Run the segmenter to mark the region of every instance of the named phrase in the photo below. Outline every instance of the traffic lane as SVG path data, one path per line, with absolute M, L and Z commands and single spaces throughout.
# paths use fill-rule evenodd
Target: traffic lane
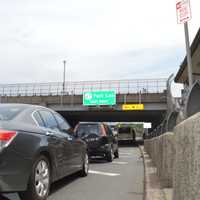
M 140 154 L 139 149 L 131 147 L 132 148 L 120 148 L 120 159 L 115 159 L 113 163 L 109 163 L 102 160 L 97 160 L 96 162 L 92 162 L 90 166 L 90 173 L 88 177 L 81 179 L 77 179 L 64 187 L 63 187 L 51 194 L 49 200 L 80 200 L 101 200 L 105 199 L 114 200 L 143 200 L 143 163 Z
M 50 195 L 48 200 L 80 200 L 90 200 L 94 199 L 99 200 L 105 199 L 114 200 L 143 200 L 143 164 L 138 147 L 130 147 L 128 148 L 119 148 L 120 158 L 115 160 L 111 163 L 106 162 L 103 160 L 96 160 L 91 163 L 90 168 L 90 174 L 84 178 L 80 178 L 76 175 L 71 176 L 64 179 L 53 184 Z M 20 200 L 16 194 L 9 194 L 5 200 Z

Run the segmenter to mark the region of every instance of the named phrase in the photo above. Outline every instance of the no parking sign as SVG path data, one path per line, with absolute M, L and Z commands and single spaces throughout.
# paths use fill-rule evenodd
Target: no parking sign
M 190 0 L 177 0 L 176 6 L 177 16 L 177 23 L 182 24 L 183 24 L 190 20 L 191 18 L 191 13 Z

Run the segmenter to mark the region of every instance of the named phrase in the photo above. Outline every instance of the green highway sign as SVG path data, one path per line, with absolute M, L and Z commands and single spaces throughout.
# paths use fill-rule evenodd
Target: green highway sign
M 85 106 L 89 106 L 106 105 L 115 105 L 116 103 L 116 92 L 114 91 L 94 91 L 92 92 L 84 92 L 83 95 L 83 105 Z

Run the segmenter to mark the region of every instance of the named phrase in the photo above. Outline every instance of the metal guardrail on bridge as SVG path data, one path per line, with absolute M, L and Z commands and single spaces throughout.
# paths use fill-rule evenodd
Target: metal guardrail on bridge
M 82 94 L 87 91 L 108 90 L 115 90 L 117 94 L 121 94 L 142 93 L 163 93 L 163 91 L 167 89 L 166 87 L 167 79 L 163 78 L 159 79 L 149 79 L 127 80 L 116 80 L 96 81 L 92 81 L 70 82 L 65 82 L 65 88 L 63 92 L 63 82 L 37 83 L 33 83 L 11 84 L 0 84 L 0 96 L 39 96 L 60 95 L 62 94 L 67 95 L 67 94 L 74 95 L 78 95 Z

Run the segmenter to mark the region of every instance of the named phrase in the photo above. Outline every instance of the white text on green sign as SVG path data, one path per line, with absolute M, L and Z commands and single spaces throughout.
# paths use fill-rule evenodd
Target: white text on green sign
M 87 106 L 104 105 L 115 105 L 116 103 L 116 92 L 114 91 L 95 91 L 91 92 L 84 92 L 83 97 L 83 105 Z

